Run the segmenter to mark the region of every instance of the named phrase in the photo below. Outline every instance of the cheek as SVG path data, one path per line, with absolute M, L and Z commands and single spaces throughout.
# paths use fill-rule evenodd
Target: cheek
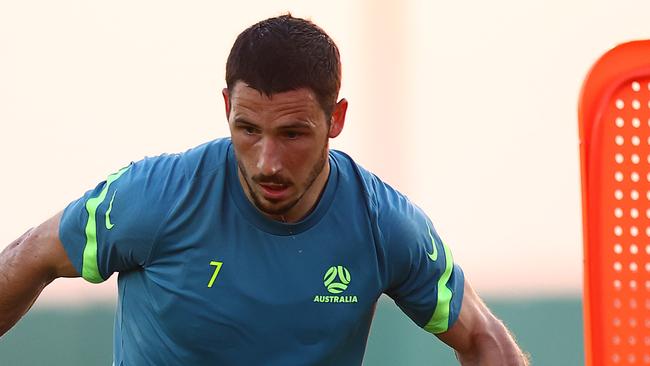
M 248 143 L 245 139 L 238 139 L 233 136 L 232 142 L 236 157 L 238 162 L 246 167 L 249 171 L 255 165 L 254 161 L 256 161 L 255 150 L 252 144 Z
M 307 143 L 296 144 L 286 151 L 289 152 L 284 154 L 284 163 L 285 167 L 290 167 L 290 169 L 294 170 L 294 174 L 299 175 L 309 175 L 313 167 L 318 161 L 322 159 L 323 147 L 314 141 L 310 141 Z

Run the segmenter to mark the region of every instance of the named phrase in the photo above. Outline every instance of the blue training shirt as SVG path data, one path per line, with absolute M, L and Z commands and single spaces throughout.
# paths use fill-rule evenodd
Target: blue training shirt
M 458 317 L 463 295 L 463 274 L 425 214 L 407 198 L 364 169 L 342 152 L 330 150 L 330 175 L 318 204 L 304 220 L 290 224 L 274 221 L 261 214 L 246 197 L 237 175 L 237 165 L 230 139 L 217 139 L 183 153 L 147 158 L 119 170 L 65 209 L 59 228 L 60 238 L 74 266 L 87 281 L 102 282 L 118 271 L 118 300 L 114 336 L 114 364 L 121 365 L 361 365 L 376 301 L 385 292 L 419 326 L 433 333 L 445 332 Z

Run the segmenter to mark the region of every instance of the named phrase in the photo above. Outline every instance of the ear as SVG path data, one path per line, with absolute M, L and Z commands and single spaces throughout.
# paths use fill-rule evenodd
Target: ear
M 230 102 L 230 97 L 228 88 L 223 88 L 222 90 L 222 94 L 224 99 L 225 109 L 227 120 L 229 120 L 230 111 L 231 107 Z
M 341 132 L 345 124 L 345 120 L 348 104 L 347 99 L 343 98 L 336 104 L 333 110 L 330 125 L 328 137 L 333 138 L 337 137 Z

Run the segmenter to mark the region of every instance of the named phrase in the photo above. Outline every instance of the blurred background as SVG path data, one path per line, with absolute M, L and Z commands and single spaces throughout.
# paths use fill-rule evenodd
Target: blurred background
M 581 294 L 582 266 L 579 158 L 576 107 L 582 81 L 595 59 L 620 42 L 650 37 L 648 1 L 561 0 L 537 1 L 494 0 L 489 2 L 391 1 L 176 1 L 0 0 L 0 203 L 0 249 L 59 210 L 130 161 L 165 152 L 178 152 L 228 133 L 221 94 L 227 55 L 237 35 L 254 22 L 289 11 L 321 25 L 339 45 L 343 66 L 342 94 L 351 103 L 343 135 L 330 142 L 411 198 L 428 213 L 478 291 L 515 334 L 536 365 L 578 365 L 583 363 Z M 0 365 L 110 365 L 116 276 L 102 285 L 90 285 L 81 280 L 58 280 L 46 289 L 30 313 L 11 332 L 0 339 Z M 371 333 L 364 365 L 454 365 L 453 352 L 412 324 L 389 299 L 381 299 Z

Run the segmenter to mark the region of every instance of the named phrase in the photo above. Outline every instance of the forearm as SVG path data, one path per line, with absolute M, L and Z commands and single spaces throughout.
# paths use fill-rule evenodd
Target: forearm
M 489 321 L 489 325 L 487 331 L 474 334 L 469 347 L 461 351 L 457 350 L 456 355 L 461 365 L 466 366 L 476 366 L 474 365 L 488 366 L 492 365 L 499 366 L 529 366 L 528 358 L 519 348 L 511 335 L 501 321 L 493 317 Z
M 13 242 L 0 253 L 0 337 L 4 334 L 27 312 L 43 289 L 54 277 L 46 271 L 32 271 L 31 260 L 40 255 L 38 251 L 29 253 L 27 243 L 34 231 L 30 230 Z

